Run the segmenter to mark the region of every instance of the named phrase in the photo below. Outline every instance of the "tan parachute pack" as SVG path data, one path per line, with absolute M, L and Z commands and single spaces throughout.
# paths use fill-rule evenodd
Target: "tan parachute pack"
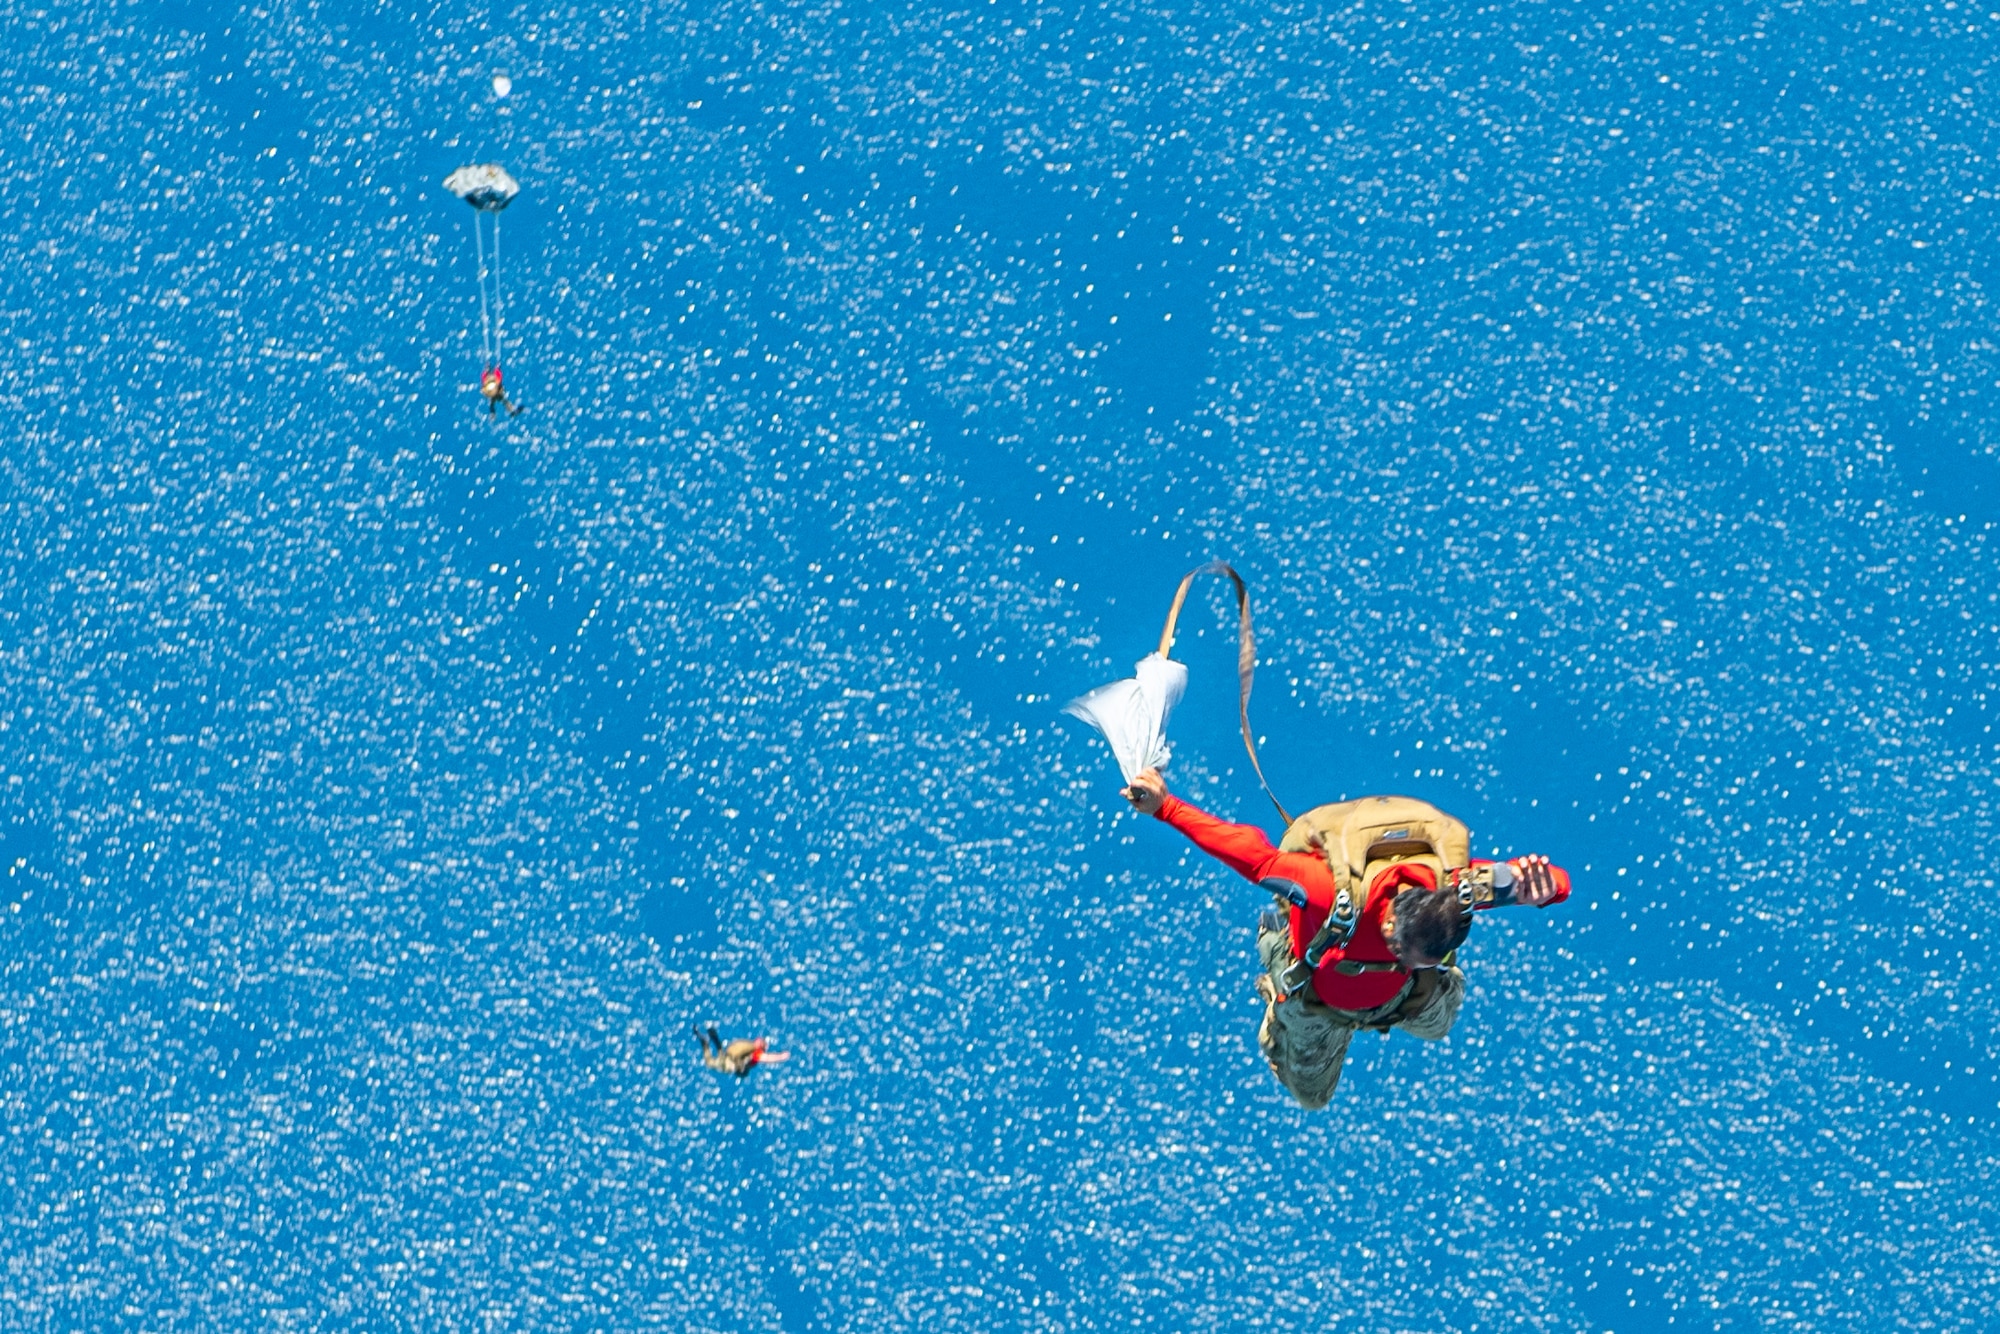
M 1338 889 L 1347 889 L 1358 911 L 1365 905 L 1366 889 L 1385 868 L 1396 862 L 1415 862 L 1429 867 L 1443 886 L 1450 871 L 1466 867 L 1470 861 L 1470 840 L 1468 826 L 1427 802 L 1402 796 L 1378 796 L 1318 806 L 1291 822 L 1279 846 L 1282 851 L 1315 851 L 1325 859 Z

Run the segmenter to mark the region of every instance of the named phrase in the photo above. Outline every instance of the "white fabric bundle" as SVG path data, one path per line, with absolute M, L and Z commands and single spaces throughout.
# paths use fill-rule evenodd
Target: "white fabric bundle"
M 1128 785 L 1144 769 L 1165 766 L 1170 754 L 1164 732 L 1169 714 L 1184 695 L 1188 677 L 1187 667 L 1156 652 L 1138 662 L 1135 677 L 1112 682 L 1066 703 L 1064 712 L 1093 726 L 1107 740 Z

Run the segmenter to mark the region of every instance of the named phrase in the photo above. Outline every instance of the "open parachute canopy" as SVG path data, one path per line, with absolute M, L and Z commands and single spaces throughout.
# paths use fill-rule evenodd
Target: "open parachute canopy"
M 497 164 L 466 165 L 452 172 L 443 182 L 446 189 L 479 210 L 496 212 L 505 208 L 519 192 L 519 184 L 506 170 Z

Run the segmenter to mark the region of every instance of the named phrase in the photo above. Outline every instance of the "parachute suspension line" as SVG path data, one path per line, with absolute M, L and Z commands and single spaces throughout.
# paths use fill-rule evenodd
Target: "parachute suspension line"
M 481 308 L 482 370 L 494 364 L 492 330 L 487 298 L 487 264 L 484 245 L 483 212 L 476 211 L 474 215 L 476 244 L 478 252 L 478 273 L 477 277 Z M 496 232 L 496 262 L 497 258 L 497 236 Z
M 493 335 L 492 364 L 498 368 L 502 360 L 501 347 L 503 314 L 502 301 L 500 250 L 500 212 L 494 211 L 492 216 L 493 222 Z
M 1163 629 L 1158 651 L 1161 657 L 1169 657 L 1175 636 L 1177 622 L 1191 585 L 1198 575 L 1213 573 L 1226 574 L 1233 584 L 1239 613 L 1238 675 L 1239 679 L 1239 723 L 1247 753 L 1261 787 L 1288 828 L 1294 819 L 1275 795 L 1262 770 L 1248 718 L 1248 709 L 1256 662 L 1255 644 L 1248 591 L 1244 580 L 1228 563 L 1219 560 L 1212 560 L 1188 573 L 1180 582 Z

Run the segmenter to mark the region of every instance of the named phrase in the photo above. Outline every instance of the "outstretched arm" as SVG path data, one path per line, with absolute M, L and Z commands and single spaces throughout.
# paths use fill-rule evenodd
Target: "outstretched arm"
M 1279 852 L 1257 826 L 1227 823 L 1172 796 L 1158 771 L 1150 768 L 1138 775 L 1123 793 L 1141 814 L 1149 814 L 1181 831 L 1200 848 L 1252 882 L 1261 882 L 1276 875 L 1306 885 L 1309 891 L 1318 891 L 1325 870 L 1316 857 Z

